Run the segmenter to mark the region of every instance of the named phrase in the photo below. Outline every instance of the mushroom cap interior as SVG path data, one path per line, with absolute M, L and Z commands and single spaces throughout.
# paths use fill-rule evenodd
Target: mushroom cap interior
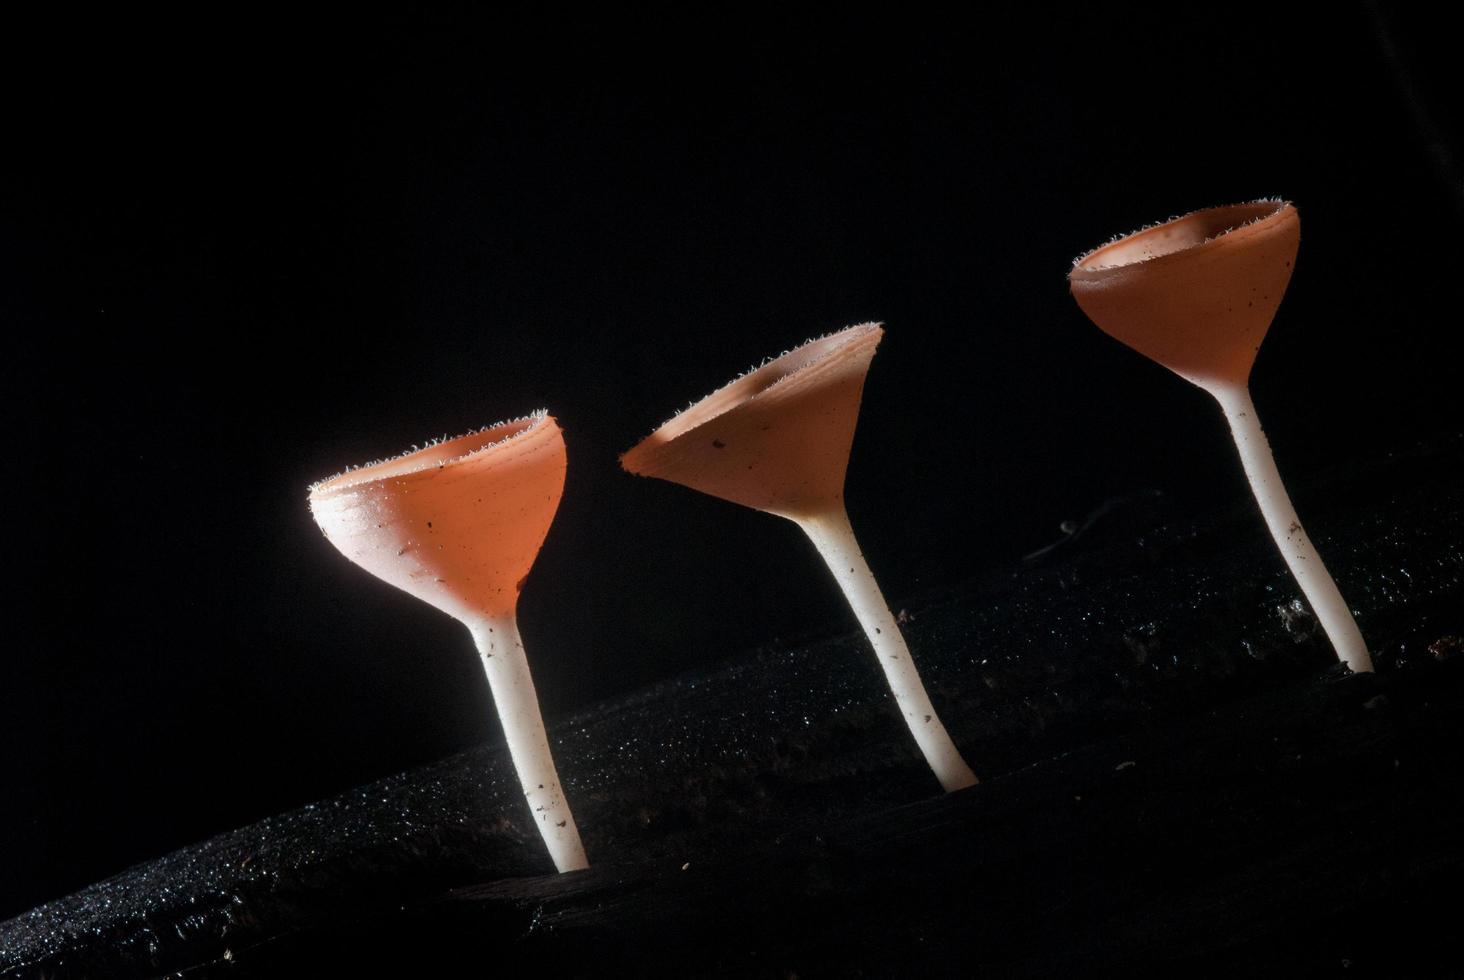
M 433 469 L 465 459 L 522 435 L 544 422 L 548 417 L 546 412 L 540 411 L 525 417 L 495 424 L 457 437 L 437 441 L 420 448 L 350 469 L 312 485 L 310 491 L 312 497 L 380 480 L 405 476 Z
M 1076 272 L 1093 272 L 1135 264 L 1188 250 L 1220 238 L 1241 227 L 1279 214 L 1292 205 L 1284 201 L 1263 200 L 1255 202 L 1205 209 L 1187 214 L 1122 237 L 1083 255 L 1075 264 Z
M 878 324 L 867 323 L 852 326 L 831 334 L 808 341 L 739 376 L 667 421 L 648 437 L 645 442 L 669 442 L 682 436 L 744 402 L 758 397 L 837 353 L 844 348 L 883 332 Z

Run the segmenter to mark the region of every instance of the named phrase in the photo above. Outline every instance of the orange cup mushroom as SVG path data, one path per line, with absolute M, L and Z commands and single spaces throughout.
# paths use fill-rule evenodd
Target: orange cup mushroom
M 313 485 L 308 499 L 312 514 L 328 540 L 346 557 L 375 576 L 447 613 L 468 627 L 480 655 L 524 795 L 557 869 L 562 872 L 589 866 L 577 829 L 559 782 L 516 620 L 518 594 L 545 538 L 561 498 L 566 472 L 566 451 L 559 426 L 543 411 L 349 471 Z
M 1197 211 L 1118 239 L 1080 256 L 1069 276 L 1071 291 L 1078 305 L 1102 330 L 1206 391 L 1217 400 L 1229 424 L 1245 472 L 1271 534 L 1342 661 L 1354 672 L 1372 671 L 1372 660 L 1351 612 L 1302 527 L 1280 477 L 1248 390 L 1253 363 L 1288 286 L 1299 245 L 1300 228 L 1298 210 L 1286 201 L 1265 200 Z
M 878 324 L 861 324 L 809 342 L 740 377 L 671 419 L 620 458 L 628 472 L 678 483 L 716 497 L 792 520 L 808 535 L 839 584 L 876 653 L 898 707 L 928 763 L 947 792 L 977 783 L 935 712 L 898 627 L 856 542 L 843 500 L 845 477 L 867 371 L 883 332 Z

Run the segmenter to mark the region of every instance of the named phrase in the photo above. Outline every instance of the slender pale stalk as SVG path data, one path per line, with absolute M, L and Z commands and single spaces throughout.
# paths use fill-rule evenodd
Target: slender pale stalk
M 844 507 L 840 504 L 816 515 L 793 518 L 806 533 L 833 574 L 874 649 L 896 703 L 920 749 L 945 791 L 949 792 L 977 784 L 978 779 L 960 755 L 932 705 L 897 624 L 858 545 Z
M 587 868 L 588 861 L 572 814 L 563 795 L 538 704 L 535 689 L 514 616 L 480 620 L 469 626 L 486 674 L 510 752 L 527 803 L 559 873 Z
M 1266 523 L 1283 557 L 1332 643 L 1339 658 L 1354 672 L 1372 672 L 1373 664 L 1364 640 L 1349 608 L 1302 526 L 1283 484 L 1247 387 L 1238 385 L 1214 385 L 1208 388 L 1217 400 L 1229 424 L 1246 475 Z

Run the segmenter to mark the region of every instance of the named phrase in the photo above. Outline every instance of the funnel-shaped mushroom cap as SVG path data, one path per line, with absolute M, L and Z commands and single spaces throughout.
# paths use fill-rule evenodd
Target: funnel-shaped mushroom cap
M 514 612 L 520 585 L 532 566 L 559 504 L 565 479 L 566 453 L 561 432 L 553 417 L 541 412 L 337 475 L 312 487 L 309 500 L 313 516 L 331 543 L 348 558 L 376 576 L 463 621 Z
M 1198 211 L 1114 241 L 1079 258 L 1070 274 L 1071 291 L 1081 308 L 1102 330 L 1203 388 L 1246 384 L 1257 352 L 1289 282 L 1299 242 L 1299 218 L 1295 207 L 1285 202 L 1263 201 Z
M 861 324 L 809 342 L 740 377 L 671 419 L 620 459 L 629 472 L 675 482 L 742 505 L 792 518 L 819 512 L 841 497 L 865 376 L 883 332 L 878 324 Z

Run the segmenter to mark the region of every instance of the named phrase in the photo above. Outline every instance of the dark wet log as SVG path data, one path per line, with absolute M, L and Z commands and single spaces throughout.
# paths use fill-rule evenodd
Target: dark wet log
M 451 973 L 454 965 L 509 952 L 524 964 L 569 976 L 1061 976 L 1132 973 L 1172 976 L 1308 976 L 1353 968 L 1350 975 L 1422 975 L 1453 950 L 1464 857 L 1458 825 L 1464 789 L 1456 764 L 1464 739 L 1464 659 L 1405 678 L 1344 677 L 1331 672 L 1143 736 L 1120 737 L 995 779 L 979 788 L 820 826 L 806 822 L 734 854 L 602 866 L 583 874 L 512 879 L 470 887 L 400 912 L 299 935 L 239 953 L 243 975 L 320 974 L 331 970 Z M 201 976 L 241 975 L 214 967 Z
M 1379 660 L 1378 677 L 1343 677 L 1249 506 L 1198 525 L 1168 522 L 1156 497 L 1110 507 L 1079 536 L 1024 567 L 919 603 L 907 635 L 948 727 L 986 782 L 943 798 L 889 709 L 869 655 L 855 636 L 753 652 L 712 673 L 686 676 L 556 725 L 556 751 L 595 869 L 571 876 L 551 875 L 502 753 L 490 747 L 195 845 L 0 925 L 0 976 L 307 975 L 389 967 L 420 973 L 491 952 L 591 975 L 617 968 L 645 974 L 890 975 L 963 973 L 1022 976 L 1117 969 L 1302 973 L 1420 955 L 1446 939 L 1464 852 L 1457 838 L 1464 687 L 1464 576 L 1464 497 L 1458 444 L 1331 476 L 1295 497 Z

